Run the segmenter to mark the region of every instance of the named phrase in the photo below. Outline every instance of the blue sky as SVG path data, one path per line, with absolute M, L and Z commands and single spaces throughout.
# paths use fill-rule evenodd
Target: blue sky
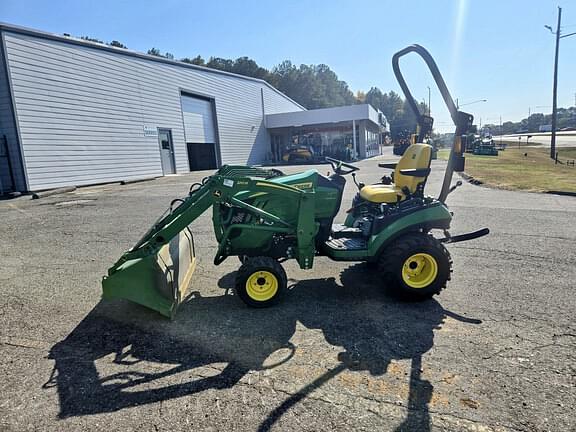
M 119 40 L 133 50 L 144 51 L 152 47 L 173 53 L 177 58 L 196 55 L 232 58 L 248 55 L 264 67 L 271 67 L 287 58 L 298 64 L 327 64 L 355 91 L 377 86 L 383 90 L 399 90 L 392 73 L 391 57 L 394 52 L 412 43 L 418 43 L 431 50 L 453 94 L 462 104 L 481 99 L 488 101 L 463 107 L 485 122 L 497 122 L 500 114 L 504 120 L 518 120 L 527 116 L 529 107 L 535 112 L 550 112 L 554 46 L 554 37 L 544 28 L 545 24 L 555 26 L 558 6 L 563 7 L 563 33 L 576 32 L 576 1 L 523 0 L 345 1 L 252 1 L 195 1 L 173 0 L 152 1 L 92 0 L 1 0 L 0 5 L 0 21 L 57 33 L 69 33 L 76 36 L 89 35 L 106 41 Z M 559 72 L 559 106 L 575 105 L 576 81 L 576 36 L 561 40 Z M 427 98 L 427 86 L 433 84 L 417 58 L 406 58 L 402 64 L 415 96 L 420 99 Z M 437 93 L 433 91 L 431 105 L 438 129 L 448 128 L 449 118 Z

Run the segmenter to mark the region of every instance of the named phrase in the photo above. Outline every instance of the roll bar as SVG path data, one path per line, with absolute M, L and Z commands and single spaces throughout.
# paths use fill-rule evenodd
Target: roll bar
M 418 125 L 419 141 L 422 141 L 424 133 L 432 130 L 433 119 L 420 113 L 416 102 L 411 93 L 401 72 L 399 64 L 399 59 L 404 56 L 413 52 L 419 55 L 426 63 L 448 109 L 455 127 L 454 140 L 452 146 L 448 163 L 446 170 L 442 187 L 438 200 L 444 203 L 449 192 L 451 182 L 454 171 L 460 172 L 464 170 L 464 149 L 462 145 L 462 135 L 466 134 L 472 125 L 473 119 L 472 115 L 458 110 L 441 74 L 434 60 L 429 52 L 422 46 L 415 44 L 403 49 L 394 54 L 392 60 L 393 71 L 408 103 L 416 116 Z

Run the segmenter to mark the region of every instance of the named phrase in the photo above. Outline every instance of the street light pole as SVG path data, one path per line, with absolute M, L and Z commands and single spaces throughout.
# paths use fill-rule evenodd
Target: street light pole
M 456 98 L 456 104 L 457 108 L 461 108 L 460 107 L 474 104 L 482 102 L 487 102 L 487 99 L 483 99 L 477 100 L 470 102 L 465 103 L 463 104 L 459 104 L 458 102 L 458 98 Z
M 502 117 L 501 114 L 499 118 L 500 128 L 500 148 L 502 148 L 502 133 L 503 135 L 502 126 Z
M 559 46 L 560 38 L 561 16 L 562 9 L 558 6 L 558 16 L 556 34 L 555 58 L 554 63 L 553 91 L 552 119 L 551 130 L 551 144 L 550 157 L 554 159 L 556 151 L 556 129 L 557 117 L 556 113 L 557 107 L 557 82 L 558 66 Z
M 428 90 L 428 115 L 431 116 L 431 90 L 429 86 L 427 86 Z M 575 96 L 575 101 L 576 99 L 576 94 Z
M 553 89 L 552 123 L 551 128 L 551 146 L 550 157 L 554 159 L 556 158 L 556 138 L 557 112 L 557 82 L 558 68 L 559 46 L 560 39 L 571 36 L 576 35 L 576 32 L 570 33 L 565 35 L 561 35 L 561 18 L 562 8 L 558 6 L 558 16 L 556 32 L 554 32 L 550 26 L 545 26 L 551 33 L 555 34 L 556 38 L 555 53 L 554 66 Z

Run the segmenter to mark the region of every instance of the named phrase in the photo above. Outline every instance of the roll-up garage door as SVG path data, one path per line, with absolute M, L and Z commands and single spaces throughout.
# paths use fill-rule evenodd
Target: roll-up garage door
M 183 114 L 184 128 L 188 152 L 190 171 L 210 169 L 216 168 L 216 153 L 215 149 L 216 137 L 212 101 L 181 94 L 181 101 Z

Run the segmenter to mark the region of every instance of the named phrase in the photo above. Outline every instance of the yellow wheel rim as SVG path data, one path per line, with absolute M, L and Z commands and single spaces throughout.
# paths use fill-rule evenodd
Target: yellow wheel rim
M 425 288 L 431 284 L 436 279 L 438 272 L 438 265 L 436 259 L 431 255 L 424 253 L 418 253 L 409 257 L 404 263 L 402 269 L 402 279 L 409 287 L 418 289 Z
M 278 286 L 279 286 L 277 277 L 273 273 L 266 271 L 258 271 L 251 274 L 246 281 L 246 291 L 249 297 L 254 300 L 263 302 L 269 300 L 275 296 L 278 290 Z

